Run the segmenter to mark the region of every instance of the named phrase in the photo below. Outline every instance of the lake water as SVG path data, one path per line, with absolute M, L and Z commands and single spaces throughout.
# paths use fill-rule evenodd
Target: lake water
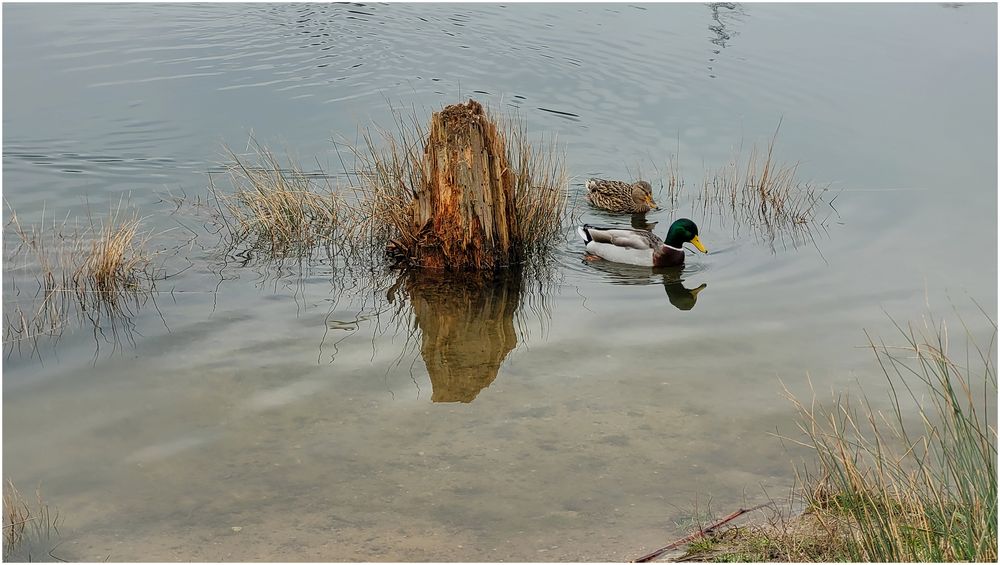
M 37 487 L 62 518 L 56 556 L 73 560 L 150 561 L 360 560 L 505 561 L 626 560 L 685 534 L 695 515 L 718 514 L 788 494 L 796 465 L 810 455 L 774 435 L 795 435 L 795 411 L 782 390 L 823 399 L 864 389 L 878 406 L 885 388 L 863 334 L 896 339 L 888 315 L 905 322 L 927 311 L 965 319 L 977 336 L 988 326 L 973 301 L 997 315 L 997 9 L 995 5 L 543 4 L 484 5 L 348 4 L 7 5 L 3 7 L 3 196 L 24 223 L 103 212 L 125 195 L 143 216 L 155 251 L 187 246 L 161 255 L 169 277 L 115 338 L 81 323 L 31 350 L 5 346 L 3 378 L 3 475 L 29 494 Z M 569 225 L 551 282 L 484 297 L 478 288 L 427 294 L 426 303 L 398 306 L 363 279 L 346 281 L 331 264 L 242 266 L 226 261 L 192 205 L 175 212 L 169 194 L 203 198 L 228 146 L 241 153 L 250 136 L 341 182 L 343 167 L 332 139 L 355 142 L 359 128 L 392 124 L 390 103 L 422 115 L 469 97 L 524 118 L 530 133 L 557 139 L 566 155 L 571 197 L 583 221 L 627 221 L 587 209 L 582 186 L 589 176 L 650 178 L 662 204 L 667 162 L 675 157 L 687 187 L 698 187 L 706 169 L 722 166 L 740 144 L 765 143 L 781 120 L 775 151 L 780 160 L 799 163 L 798 176 L 831 188 L 811 243 L 772 246 L 718 223 L 702 223 L 701 239 L 713 253 L 691 257 L 681 279 L 586 261 Z M 440 314 L 453 314 L 467 336 L 443 358 L 431 339 L 447 322 Z M 648 216 L 662 228 L 693 205 L 684 201 Z M 4 310 L 22 300 L 5 281 Z M 696 302 L 684 291 L 705 284 Z

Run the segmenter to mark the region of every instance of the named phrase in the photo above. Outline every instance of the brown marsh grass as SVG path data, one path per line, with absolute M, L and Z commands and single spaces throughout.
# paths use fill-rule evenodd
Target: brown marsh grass
M 881 410 L 865 394 L 854 400 L 839 394 L 830 406 L 791 398 L 799 414 L 799 427 L 805 439 L 800 443 L 817 454 L 816 464 L 797 476 L 796 496 L 790 498 L 787 513 L 771 505 L 772 513 L 764 521 L 722 529 L 689 543 L 682 554 L 673 556 L 680 561 L 745 562 L 997 562 L 997 430 L 996 321 L 986 314 L 993 331 L 985 340 L 976 340 L 963 322 L 963 344 L 950 348 L 948 325 L 926 316 L 919 324 L 896 325 L 902 342 L 891 345 L 869 338 L 869 345 L 889 386 L 888 410 Z M 792 512 L 804 502 L 805 513 Z
M 31 548 L 26 547 L 49 538 L 54 531 L 58 535 L 59 512 L 53 513 L 47 504 L 43 502 L 40 492 L 36 490 L 34 503 L 29 503 L 9 479 L 3 484 L 3 509 L 2 516 L 3 538 L 3 561 L 32 561 L 41 556 L 31 554 Z M 54 557 L 49 550 L 49 557 Z
M 140 219 L 135 212 L 123 214 L 120 207 L 113 211 L 109 219 L 101 221 L 99 225 L 93 226 L 95 237 L 89 241 L 89 247 L 85 244 L 83 253 L 79 255 L 81 263 L 77 265 L 72 274 L 72 286 L 80 296 L 91 293 L 104 296 L 125 294 L 142 288 L 143 281 L 151 280 L 150 272 L 151 260 L 145 249 L 149 234 L 140 232 Z
M 423 176 L 421 162 L 427 131 L 414 112 L 407 120 L 399 111 L 394 111 L 395 131 L 376 126 L 361 132 L 361 144 L 344 144 L 354 158 L 352 190 L 353 195 L 349 233 L 355 248 L 366 251 L 368 255 L 381 255 L 390 241 L 394 239 L 415 238 L 410 205 Z
M 345 144 L 354 159 L 353 184 L 354 199 L 350 215 L 350 234 L 357 248 L 382 254 L 392 240 L 407 242 L 416 240 L 418 227 L 413 224 L 410 204 L 423 178 L 422 158 L 428 130 L 413 111 L 407 116 L 394 110 L 394 126 L 392 130 L 378 127 L 363 131 L 360 144 Z M 517 254 L 525 262 L 542 261 L 562 235 L 562 230 L 568 214 L 568 179 L 563 158 L 554 140 L 530 141 L 524 121 L 515 116 L 497 116 L 490 114 L 497 124 L 515 180 L 517 231 L 514 238 Z
M 319 247 L 332 245 L 341 220 L 342 202 L 323 174 L 309 174 L 289 159 L 289 165 L 285 167 L 271 150 L 251 139 L 253 153 L 247 158 L 230 151 L 231 162 L 225 166 L 232 186 L 232 192 L 221 192 L 210 178 L 210 191 L 216 201 L 227 235 L 227 244 L 230 249 L 242 248 L 240 253 L 261 255 L 266 258 L 302 257 L 310 254 Z M 324 178 L 322 185 L 316 181 Z
M 889 411 L 877 410 L 865 396 L 855 403 L 838 397 L 830 408 L 795 401 L 801 417 L 801 428 L 819 459 L 817 471 L 803 483 L 810 485 L 805 497 L 818 516 L 845 521 L 850 526 L 845 545 L 850 560 L 904 562 L 997 561 L 997 433 L 995 417 L 997 392 L 996 367 L 996 322 L 991 319 L 993 332 L 986 343 L 977 343 L 965 328 L 966 347 L 957 355 L 950 353 L 948 326 L 927 317 L 921 324 L 897 325 L 903 343 L 891 346 L 869 338 L 869 344 L 891 389 Z
M 568 207 L 568 177 L 563 156 L 559 153 L 557 140 L 540 139 L 536 144 L 531 142 L 524 122 L 510 116 L 499 119 L 499 125 L 506 133 L 508 141 L 508 161 L 514 164 L 516 202 L 518 218 L 518 237 L 523 249 L 521 257 L 544 256 L 562 235 L 562 229 L 571 212 Z
M 5 253 L 5 267 L 8 283 L 4 296 L 4 347 L 9 352 L 27 342 L 37 347 L 37 338 L 44 336 L 58 336 L 67 324 L 81 317 L 88 319 L 97 327 L 110 320 L 114 332 L 118 323 L 131 317 L 155 289 L 155 270 L 147 246 L 150 234 L 141 230 L 141 218 L 121 200 L 113 205 L 105 218 L 70 223 L 68 216 L 61 221 L 41 219 L 37 224 L 24 225 L 9 204 L 8 238 Z
M 794 246 L 812 239 L 812 228 L 824 222 L 818 216 L 824 204 L 833 205 L 825 199 L 830 187 L 799 179 L 798 164 L 779 161 L 775 153 L 775 145 L 780 127 L 780 122 L 764 150 L 753 143 L 745 156 L 742 142 L 724 166 L 708 169 L 698 190 L 688 195 L 684 194 L 684 184 L 676 158 L 669 159 L 667 170 L 667 199 L 675 209 L 682 197 L 687 196 L 692 200 L 692 212 L 700 212 L 704 221 L 709 224 L 714 220 L 730 225 L 735 237 L 747 229 L 773 247 L 776 240 L 789 236 Z
M 18 490 L 14 486 L 9 480 L 4 484 L 3 495 L 3 527 L 4 557 L 23 540 L 29 522 L 33 520 L 30 509 Z

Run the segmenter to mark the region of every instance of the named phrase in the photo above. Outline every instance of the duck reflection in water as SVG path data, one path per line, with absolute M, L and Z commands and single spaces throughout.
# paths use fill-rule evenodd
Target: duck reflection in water
M 703 283 L 696 287 L 692 288 L 685 287 L 684 283 L 682 266 L 672 268 L 654 268 L 652 272 L 663 275 L 663 285 L 670 303 L 678 309 L 686 311 L 693 309 L 697 301 L 698 294 L 707 287 L 707 283 Z
M 703 283 L 697 287 L 689 289 L 685 287 L 681 279 L 671 280 L 665 276 L 663 284 L 667 294 L 669 302 L 678 309 L 683 310 L 691 310 L 696 304 L 698 294 L 707 287 L 707 283 Z
M 653 231 L 658 223 L 658 221 L 650 222 L 646 220 L 646 213 L 635 213 L 631 215 L 631 227 L 635 229 L 640 229 L 649 231 Z
M 685 287 L 684 267 L 647 268 L 612 262 L 593 256 L 589 256 L 583 260 L 590 267 L 604 272 L 612 284 L 625 285 L 648 285 L 662 282 L 665 291 L 670 304 L 680 310 L 686 311 L 693 309 L 697 301 L 699 293 L 707 287 L 707 282 L 692 288 Z

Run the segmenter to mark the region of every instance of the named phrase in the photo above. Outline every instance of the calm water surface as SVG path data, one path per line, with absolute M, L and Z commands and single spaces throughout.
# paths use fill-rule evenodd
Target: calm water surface
M 794 411 L 781 389 L 808 396 L 809 380 L 822 398 L 863 388 L 877 399 L 884 389 L 862 333 L 894 338 L 888 318 L 917 319 L 926 309 L 964 316 L 976 333 L 985 327 L 971 298 L 995 315 L 997 307 L 997 14 L 995 5 L 481 5 L 213 5 L 15 5 L 3 6 L 3 196 L 24 222 L 103 210 L 126 194 L 144 216 L 156 249 L 187 247 L 161 255 L 166 271 L 181 273 L 157 284 L 160 294 L 133 316 L 121 342 L 81 325 L 31 351 L 5 349 L 3 380 L 3 474 L 27 492 L 37 486 L 64 519 L 56 555 L 71 560 L 446 560 L 477 561 L 622 560 L 663 545 L 685 530 L 697 508 L 718 513 L 788 493 L 795 463 L 806 456 L 772 434 L 794 434 Z M 566 153 L 572 199 L 586 221 L 616 221 L 582 206 L 583 183 L 590 176 L 651 178 L 661 200 L 667 161 L 674 155 L 688 187 L 698 186 L 706 168 L 722 166 L 741 143 L 763 142 L 782 120 L 776 151 L 805 178 L 831 187 L 836 206 L 823 209 L 814 243 L 771 246 L 717 222 L 702 222 L 701 238 L 713 253 L 693 258 L 680 276 L 585 262 L 571 229 L 557 253 L 557 275 L 547 283 L 482 288 L 430 283 L 408 303 L 391 302 L 364 277 L 349 281 L 328 262 L 277 267 L 226 262 L 194 210 L 174 211 L 164 194 L 202 196 L 227 147 L 241 152 L 251 136 L 343 181 L 333 139 L 354 141 L 361 126 L 392 123 L 389 102 L 424 114 L 469 97 L 523 115 L 532 133 L 558 138 Z M 649 214 L 661 229 L 693 204 L 682 199 L 677 208 Z M 4 310 L 26 298 L 4 286 Z M 460 336 L 446 347 L 433 339 Z

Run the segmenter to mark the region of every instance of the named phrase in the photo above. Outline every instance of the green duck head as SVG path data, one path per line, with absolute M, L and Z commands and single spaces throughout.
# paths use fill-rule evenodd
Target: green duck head
M 703 253 L 708 253 L 708 251 L 700 241 L 698 237 L 698 229 L 694 222 L 686 218 L 682 218 L 673 222 L 670 227 L 664 241 L 668 245 L 675 248 L 681 248 L 684 243 L 692 243 L 697 249 Z

